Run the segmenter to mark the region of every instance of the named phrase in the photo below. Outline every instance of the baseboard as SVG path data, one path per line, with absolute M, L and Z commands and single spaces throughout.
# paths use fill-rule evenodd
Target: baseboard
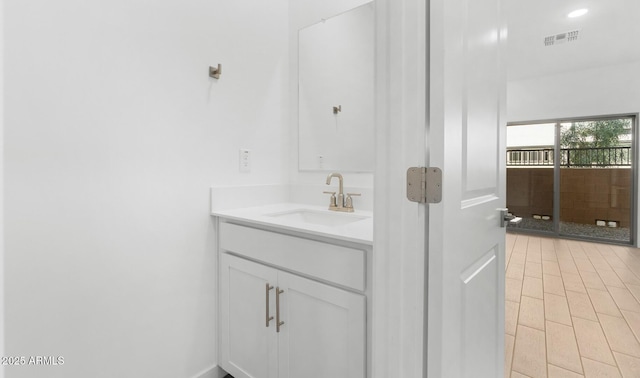
M 228 374 L 218 366 L 216 365 L 215 365 L 199 373 L 192 377 L 193 378 L 223 378 Z

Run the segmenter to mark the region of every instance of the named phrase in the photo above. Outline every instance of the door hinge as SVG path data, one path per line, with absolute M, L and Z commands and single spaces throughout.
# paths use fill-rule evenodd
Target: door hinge
M 407 171 L 407 197 L 411 202 L 426 203 L 439 203 L 442 199 L 442 172 L 440 168 L 434 167 L 410 167 Z

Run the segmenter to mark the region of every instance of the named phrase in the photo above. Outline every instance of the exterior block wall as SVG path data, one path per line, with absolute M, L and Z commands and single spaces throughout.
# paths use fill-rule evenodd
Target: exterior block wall
M 586 224 L 595 224 L 596 220 L 618 221 L 619 227 L 629 227 L 631 216 L 631 190 L 632 170 L 627 168 L 562 168 L 560 172 L 560 217 L 561 221 Z M 511 212 L 517 216 L 528 217 L 535 215 L 553 215 L 553 200 L 554 196 L 553 185 L 553 168 L 507 168 L 507 205 Z

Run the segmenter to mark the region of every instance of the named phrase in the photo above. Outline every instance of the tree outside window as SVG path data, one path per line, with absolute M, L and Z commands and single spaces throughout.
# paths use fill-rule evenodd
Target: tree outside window
M 626 165 L 630 163 L 631 127 L 631 119 L 598 120 L 563 124 L 560 141 L 562 152 L 561 164 L 567 166 L 579 166 L 583 167 L 594 166 L 600 167 Z

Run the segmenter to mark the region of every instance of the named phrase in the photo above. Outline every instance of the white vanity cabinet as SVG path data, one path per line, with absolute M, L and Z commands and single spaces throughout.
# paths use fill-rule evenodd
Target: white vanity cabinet
M 221 366 L 235 377 L 247 377 L 256 378 L 263 377 L 274 378 L 278 377 L 278 340 L 274 335 L 275 325 L 272 319 L 266 327 L 265 314 L 267 310 L 267 304 L 274 309 L 273 289 L 267 294 L 265 288 L 277 281 L 277 273 L 274 269 L 223 253 L 220 257 L 220 308 L 218 312 L 220 328 L 220 348 Z
M 353 248 L 221 221 L 219 225 L 220 268 L 219 306 L 220 366 L 236 378 L 339 378 L 365 378 L 367 369 L 366 249 Z

